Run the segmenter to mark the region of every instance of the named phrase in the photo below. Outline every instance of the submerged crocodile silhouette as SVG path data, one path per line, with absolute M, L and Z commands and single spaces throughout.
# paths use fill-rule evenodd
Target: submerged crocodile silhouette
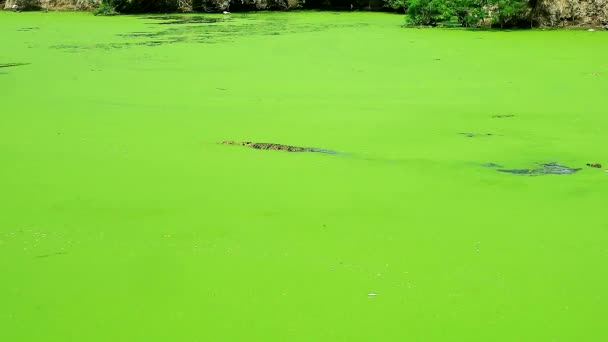
M 501 172 L 534 176 L 543 175 L 560 175 L 573 174 L 581 170 L 581 168 L 575 168 L 562 165 L 556 162 L 551 162 L 549 163 L 542 163 L 538 166 L 534 168 L 520 169 L 504 169 L 501 165 L 492 163 L 488 163 L 481 165 L 483 166 L 497 169 L 497 171 Z
M 291 152 L 312 152 L 353 157 L 360 159 L 371 161 L 387 162 L 393 164 L 397 162 L 404 162 L 404 160 L 400 160 L 372 157 L 340 152 L 321 148 L 295 146 L 282 144 L 244 141 L 232 141 L 228 140 L 220 143 L 224 145 L 234 145 L 247 147 L 262 150 L 273 150 Z M 562 165 L 556 162 L 551 162 L 547 163 L 541 163 L 536 167 L 524 169 L 509 169 L 505 168 L 501 165 L 493 163 L 488 163 L 482 164 L 482 166 L 496 169 L 497 171 L 507 173 L 528 175 L 532 176 L 545 175 L 560 175 L 573 174 L 581 170 L 581 168 L 575 168 Z M 591 167 L 601 167 L 601 164 L 586 164 Z
M 275 150 L 291 152 L 311 152 L 331 154 L 338 155 L 346 155 L 343 153 L 326 149 L 307 147 L 303 147 L 272 143 L 249 142 L 229 141 L 223 141 L 222 144 L 227 145 L 236 145 L 248 147 L 256 149 L 265 150 Z

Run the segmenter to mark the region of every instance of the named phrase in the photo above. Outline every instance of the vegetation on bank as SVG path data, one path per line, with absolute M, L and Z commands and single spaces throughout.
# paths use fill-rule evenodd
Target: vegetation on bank
M 235 12 L 267 10 L 311 9 L 392 11 L 400 13 L 407 13 L 407 23 L 412 26 L 458 25 L 464 27 L 472 27 L 521 28 L 543 26 L 554 27 L 577 26 L 581 27 L 608 28 L 608 13 L 605 9 L 604 0 L 599 0 L 589 3 L 584 0 L 8 0 L 4 1 L 0 0 L 0 5 L 5 4 L 4 8 L 16 10 L 63 9 L 92 10 L 97 15 L 113 15 L 122 13 L 222 12 L 231 11 Z
M 194 12 L 239 11 L 269 10 L 310 9 L 353 10 L 375 10 L 394 11 L 405 13 L 406 9 L 404 0 L 240 0 L 236 1 L 224 0 L 88 0 L 96 10 L 101 10 L 106 11 L 111 8 L 117 12 L 123 13 L 170 12 Z
M 490 26 L 503 28 L 506 27 L 530 27 L 538 25 L 534 15 L 537 15 L 536 6 L 538 1 L 532 0 L 422 0 L 404 0 L 406 3 L 407 12 L 409 16 L 408 20 L 411 25 L 420 25 L 435 26 L 441 22 L 450 20 L 454 17 L 460 26 L 467 27 L 473 27 Z
M 382 0 L 382 8 L 408 13 L 407 21 L 409 25 L 420 26 L 435 26 L 442 22 L 453 20 L 463 27 L 477 27 L 488 26 L 504 28 L 509 27 L 530 27 L 537 26 L 537 21 L 534 17 L 537 12 L 535 8 L 538 2 L 537 0 Z M 148 12 L 152 11 L 171 12 L 179 11 L 188 12 L 205 9 L 204 0 L 157 0 L 153 1 L 133 0 L 102 0 L 101 4 L 95 10 L 95 15 L 113 15 L 119 12 Z M 350 2 L 350 9 L 354 9 L 356 1 L 338 1 L 332 7 L 340 8 Z M 223 9 L 227 10 L 231 7 L 228 1 Z M 330 1 L 322 3 L 331 6 Z M 287 1 L 283 7 L 288 8 Z M 266 4 L 270 7 L 270 1 Z M 372 7 L 370 1 L 368 7 Z

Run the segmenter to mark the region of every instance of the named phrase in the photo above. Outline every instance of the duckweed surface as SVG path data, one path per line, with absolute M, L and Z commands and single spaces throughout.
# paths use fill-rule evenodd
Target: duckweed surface
M 0 107 L 0 341 L 292 341 L 606 341 L 608 236 L 608 173 L 588 166 L 573 174 L 528 177 L 497 171 L 497 167 L 522 168 L 555 161 L 574 169 L 589 163 L 607 163 L 608 34 L 604 32 L 532 30 L 508 32 L 402 28 L 403 16 L 367 13 L 293 12 L 192 16 L 132 16 L 98 17 L 84 13 L 0 13 L 0 64 L 29 63 L 0 69 Z M 224 146 L 223 140 L 270 142 L 348 152 L 367 158 L 348 158 L 318 153 L 290 153 Z

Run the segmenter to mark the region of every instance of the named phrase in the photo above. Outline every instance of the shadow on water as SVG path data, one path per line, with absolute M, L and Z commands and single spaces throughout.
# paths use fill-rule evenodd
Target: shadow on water
M 173 15 L 169 16 L 151 16 L 140 18 L 142 19 L 146 19 L 162 21 L 155 24 L 164 25 L 189 24 L 212 24 L 214 23 L 230 21 L 232 18 L 215 18 L 203 16 L 186 16 Z
M 324 31 L 334 28 L 357 27 L 369 26 L 367 23 L 300 23 L 291 21 L 286 18 L 279 18 L 275 17 L 269 18 L 249 16 L 245 15 L 217 18 L 206 16 L 166 15 L 138 17 L 150 24 L 159 25 L 160 30 L 141 31 L 120 33 L 116 36 L 125 40 L 119 42 L 75 45 L 60 44 L 51 47 L 69 52 L 94 49 L 105 50 L 112 50 L 143 46 L 151 47 L 169 44 L 184 43 L 203 43 L 208 44 L 232 42 L 236 39 L 249 36 L 277 35 Z

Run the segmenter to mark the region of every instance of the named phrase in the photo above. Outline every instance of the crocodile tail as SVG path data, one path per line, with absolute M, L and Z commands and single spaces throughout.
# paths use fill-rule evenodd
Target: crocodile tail
M 318 148 L 307 148 L 308 151 L 313 152 L 324 153 L 328 154 L 332 154 L 336 155 L 339 154 L 343 154 L 343 153 L 331 150 Z

